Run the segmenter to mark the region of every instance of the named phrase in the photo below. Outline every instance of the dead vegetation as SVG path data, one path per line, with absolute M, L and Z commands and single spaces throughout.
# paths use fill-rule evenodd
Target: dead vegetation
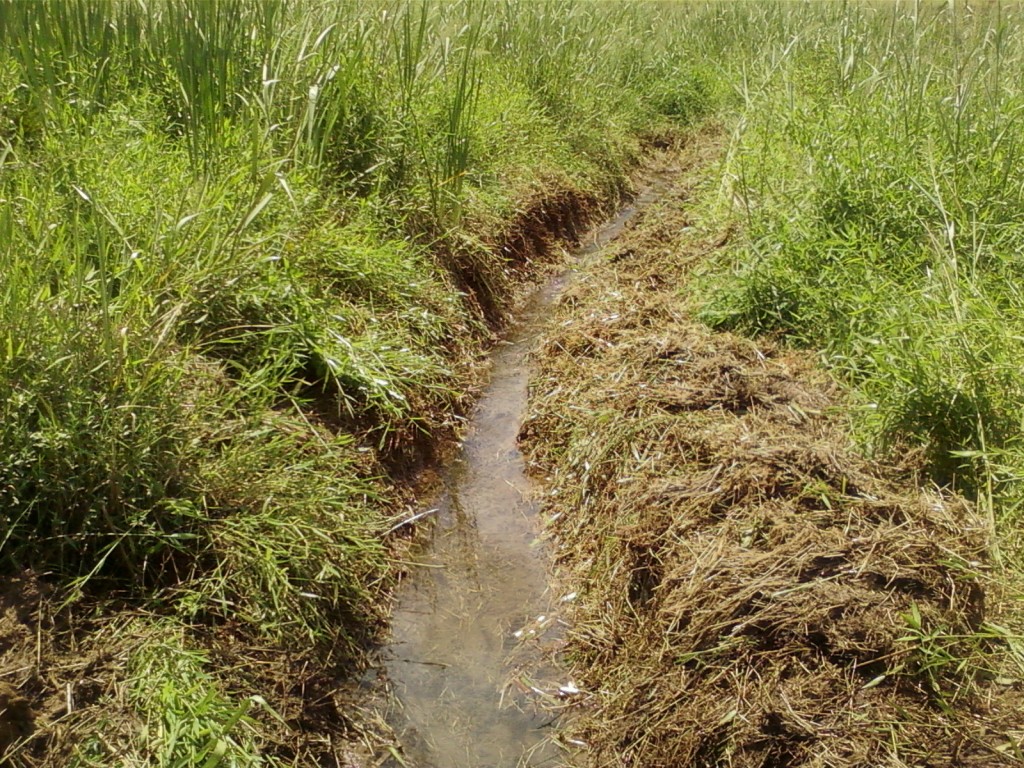
M 996 766 L 1024 762 L 1024 698 L 1020 682 L 1024 653 L 1020 638 L 1004 627 L 1000 606 L 1008 593 L 987 560 L 988 530 L 967 501 L 920 487 L 857 456 L 843 430 L 842 393 L 801 354 L 707 330 L 687 317 L 682 292 L 689 264 L 712 255 L 727 235 L 699 233 L 686 214 L 690 189 L 685 185 L 649 211 L 567 291 L 538 360 L 529 418 L 520 435 L 538 473 L 546 476 L 548 516 L 566 592 L 578 592 L 566 654 L 580 692 L 562 739 L 585 746 L 583 764 L 595 766 L 757 766 Z M 704 136 L 683 159 L 693 165 L 714 148 L 714 137 Z

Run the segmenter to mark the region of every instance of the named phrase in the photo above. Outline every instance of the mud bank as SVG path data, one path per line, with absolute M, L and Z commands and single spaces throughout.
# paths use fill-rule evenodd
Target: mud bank
M 844 429 L 843 394 L 808 358 L 778 346 L 710 332 L 687 314 L 687 276 L 694 265 L 713 257 L 730 233 L 708 230 L 689 213 L 703 170 L 717 153 L 718 137 L 706 132 L 680 161 L 689 169 L 684 183 L 641 216 L 564 295 L 540 352 L 521 442 L 546 492 L 543 508 L 556 554 L 560 592 L 577 593 L 565 652 L 576 686 L 574 717 L 564 719 L 562 740 L 581 747 L 575 763 L 591 766 L 983 766 L 1020 764 L 1024 724 L 1020 641 L 1003 627 L 1001 577 L 988 565 L 987 527 L 965 500 L 915 487 L 891 468 L 871 464 L 856 454 Z

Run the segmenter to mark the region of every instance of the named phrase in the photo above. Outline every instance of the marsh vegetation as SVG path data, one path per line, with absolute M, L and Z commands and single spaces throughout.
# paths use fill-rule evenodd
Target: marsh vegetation
M 1021 569 L 1020 508 L 1024 493 L 1021 249 L 1024 244 L 1024 98 L 1018 76 L 1024 55 L 1024 17 L 1017 5 L 947 3 L 457 2 L 0 0 L 0 555 L 7 582 L 0 596 L 2 639 L 0 748 L 11 765 L 292 765 L 351 760 L 346 742 L 363 718 L 336 692 L 384 629 L 410 475 L 459 424 L 479 385 L 479 354 L 506 319 L 517 288 L 589 221 L 631 193 L 631 174 L 654 146 L 671 146 L 706 117 L 725 127 L 721 154 L 707 164 L 693 220 L 728 236 L 678 275 L 671 296 L 708 325 L 803 349 L 838 381 L 854 452 L 959 498 L 948 507 L 985 522 L 983 538 L 966 537 L 970 557 L 991 558 L 993 584 Z M 997 642 L 1020 643 L 1011 626 Z

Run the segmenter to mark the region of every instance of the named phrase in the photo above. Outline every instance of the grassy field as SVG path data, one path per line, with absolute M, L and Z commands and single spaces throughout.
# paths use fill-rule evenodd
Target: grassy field
M 701 5 L 702 54 L 726 98 L 720 106 L 726 137 L 721 159 L 701 165 L 568 289 L 538 357 L 530 414 L 521 435 L 545 487 L 544 508 L 558 563 L 558 594 L 573 595 L 566 648 L 576 705 L 559 700 L 562 743 L 579 747 L 575 766 L 732 766 L 1019 765 L 1023 763 L 1020 680 L 1024 671 L 1021 522 L 1024 414 L 1020 240 L 1024 219 L 1020 69 L 1024 38 L 1020 5 L 948 3 L 725 3 Z
M 790 343 L 822 351 L 822 358 L 857 394 L 856 422 L 865 448 L 880 457 L 912 454 L 911 463 L 928 479 L 959 489 L 981 503 L 1010 556 L 1019 560 L 1020 507 L 1024 496 L 1024 446 L 1021 442 L 1024 395 L 1024 298 L 1020 290 L 1020 250 L 1024 234 L 1022 89 L 1016 73 L 1024 56 L 1024 20 L 1017 4 L 903 3 L 795 6 L 769 5 L 756 12 L 764 41 L 733 78 L 742 101 L 723 171 L 719 204 L 744 232 L 728 261 L 710 270 L 704 319 L 718 327 L 783 337 Z M 734 26 L 751 23 L 748 12 L 730 7 Z M 740 34 L 726 37 L 723 52 L 740 43 Z
M 554 200 L 582 219 L 621 198 L 644 149 L 716 110 L 732 131 L 717 185 L 704 199 L 708 216 L 734 225 L 730 246 L 699 275 L 707 323 L 811 349 L 850 388 L 860 446 L 873 457 L 899 456 L 908 471 L 967 494 L 983 508 L 1007 562 L 1020 565 L 1018 533 L 1024 494 L 1024 298 L 1019 289 L 1024 228 L 1023 18 L 1017 5 L 942 3 L 457 2 L 0 0 L 0 561 L 8 578 L 1 629 L 10 647 L 0 698 L 29 697 L 38 731 L 26 716 L 0 731 L 12 765 L 288 765 L 339 754 L 337 744 L 307 737 L 328 721 L 345 726 L 349 712 L 306 707 L 309 690 L 352 671 L 382 619 L 382 602 L 395 569 L 387 538 L 404 513 L 391 477 L 421 459 L 471 397 L 475 360 L 530 266 L 521 245 Z M 240 671 L 258 657 L 265 676 Z
M 301 701 L 313 668 L 327 682 L 351 669 L 382 619 L 381 601 L 393 572 L 387 536 L 403 509 L 387 475 L 421 456 L 467 401 L 476 354 L 501 319 L 530 255 L 517 246 L 549 200 L 570 200 L 579 219 L 620 198 L 645 142 L 676 130 L 709 105 L 711 83 L 671 32 L 664 8 L 580 3 L 279 2 L 272 0 L 5 2 L 0 8 L 0 537 L 9 595 L 5 593 L 6 696 L 29 700 L 30 711 L 0 733 L 13 765 L 307 765 L 313 753 L 338 754 L 307 735 L 318 727 Z M 265 655 L 265 675 L 244 677 L 254 650 Z M 320 717 L 343 727 L 344 711 Z

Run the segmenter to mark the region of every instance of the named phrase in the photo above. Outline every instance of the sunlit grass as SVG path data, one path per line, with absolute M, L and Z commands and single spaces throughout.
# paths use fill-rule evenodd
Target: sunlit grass
M 701 37 L 682 7 L 552 2 L 542 8 L 506 3 L 73 0 L 46 4 L 2 0 L 0 10 L 0 538 L 5 567 L 46 573 L 65 608 L 116 595 L 123 605 L 163 617 L 127 657 L 131 691 L 103 706 L 130 708 L 148 729 L 120 745 L 86 734 L 80 756 L 87 765 L 112 764 L 120 748 L 145 765 L 257 765 L 262 746 L 240 696 L 225 692 L 233 673 L 195 643 L 183 626 L 225 628 L 279 651 L 299 646 L 338 663 L 353 662 L 379 618 L 381 598 L 392 570 L 385 539 L 393 499 L 383 469 L 441 426 L 465 399 L 470 364 L 494 319 L 512 294 L 508 266 L 496 246 L 507 223 L 552 190 L 611 200 L 624 189 L 645 137 L 676 129 L 713 105 L 715 79 L 693 61 Z
M 769 7 L 764 44 L 744 66 L 743 110 L 725 170 L 729 203 L 746 226 L 747 238 L 735 254 L 734 275 L 712 277 L 716 292 L 704 314 L 713 323 L 754 332 L 780 333 L 796 343 L 822 349 L 826 362 L 847 378 L 863 406 L 856 421 L 866 445 L 884 452 L 920 449 L 928 475 L 979 498 L 1007 538 L 1013 538 L 1020 495 L 1020 431 L 1024 385 L 1019 253 L 1024 227 L 1020 154 L 1022 93 L 1016 76 L 1024 51 L 1024 29 L 1018 6 L 905 3 Z
M 437 427 L 465 396 L 465 367 L 487 330 L 479 307 L 502 306 L 510 292 L 507 264 L 492 247 L 504 224 L 553 187 L 612 198 L 623 189 L 643 143 L 724 104 L 734 119 L 718 202 L 745 227 L 732 261 L 708 274 L 707 320 L 817 348 L 857 395 L 859 435 L 879 452 L 918 449 L 931 477 L 977 496 L 1008 543 L 1019 526 L 1024 489 L 1021 252 L 1024 242 L 1022 15 L 1017 6 L 910 3 L 314 2 L 80 0 L 48 3 L 1 0 L 0 9 L 0 541 L 5 566 L 49 573 L 68 599 L 110 591 L 189 623 L 241 622 L 250 636 L 280 647 L 296 640 L 354 654 L 389 570 L 383 537 L 388 496 L 381 463 Z M 210 742 L 197 737 L 186 751 L 155 764 L 206 764 Z M 212 660 L 188 650 L 181 668 L 217 678 Z M 155 679 L 171 673 L 137 661 L 137 675 Z M 210 704 L 229 720 L 238 703 Z M 231 747 L 256 752 L 256 739 Z

